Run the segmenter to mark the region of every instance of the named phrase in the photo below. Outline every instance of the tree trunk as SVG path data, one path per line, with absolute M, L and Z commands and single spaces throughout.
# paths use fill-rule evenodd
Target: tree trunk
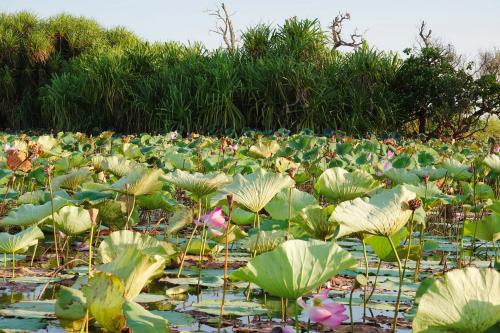
M 425 134 L 426 132 L 426 114 L 423 112 L 421 112 L 418 117 L 419 125 L 419 134 Z

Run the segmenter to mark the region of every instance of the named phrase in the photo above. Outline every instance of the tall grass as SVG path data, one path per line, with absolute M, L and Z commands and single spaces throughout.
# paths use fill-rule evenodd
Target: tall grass
M 327 34 L 316 20 L 289 19 L 275 29 L 267 25 L 257 25 L 242 33 L 242 47 L 235 51 L 217 50 L 209 51 L 200 44 L 186 45 L 175 43 L 146 43 L 123 28 L 104 29 L 95 22 L 84 18 L 60 15 L 43 21 L 28 13 L 0 16 L 0 128 L 48 128 L 56 130 L 97 131 L 110 129 L 122 132 L 163 131 L 175 129 L 188 132 L 221 133 L 227 130 L 241 131 L 247 127 L 268 130 L 286 128 L 297 130 L 307 127 L 319 131 L 330 128 L 361 134 L 369 131 L 378 133 L 401 128 L 397 98 L 390 85 L 402 61 L 395 54 L 377 51 L 366 44 L 354 51 L 342 53 L 330 47 Z

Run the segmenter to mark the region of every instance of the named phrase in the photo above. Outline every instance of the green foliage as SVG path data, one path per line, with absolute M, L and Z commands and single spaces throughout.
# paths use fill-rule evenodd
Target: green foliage
M 223 133 L 229 129 L 240 132 L 247 128 L 274 130 L 279 128 L 324 130 L 335 129 L 355 134 L 370 132 L 381 134 L 391 130 L 412 130 L 411 125 L 420 119 L 426 124 L 421 132 L 434 136 L 440 135 L 458 137 L 471 134 L 486 124 L 483 114 L 498 114 L 500 85 L 494 75 L 487 73 L 476 79 L 469 69 L 457 66 L 450 55 L 436 48 L 425 48 L 403 60 L 394 53 L 378 51 L 365 43 L 351 52 L 342 53 L 331 47 L 327 32 L 323 31 L 318 20 L 291 18 L 276 28 L 261 23 L 242 32 L 242 47 L 235 50 L 220 49 L 209 51 L 201 44 L 183 45 L 174 42 L 147 43 L 122 27 L 105 29 L 92 20 L 63 14 L 42 20 L 27 12 L 0 15 L 0 124 L 5 128 L 19 129 L 32 128 L 94 132 L 107 129 L 122 132 L 167 131 L 175 129 L 186 132 Z

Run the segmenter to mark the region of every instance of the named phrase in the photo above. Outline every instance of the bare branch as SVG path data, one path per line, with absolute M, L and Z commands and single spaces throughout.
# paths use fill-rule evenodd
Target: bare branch
M 209 15 L 216 17 L 216 25 L 215 30 L 210 30 L 222 36 L 224 43 L 228 49 L 232 50 L 236 50 L 236 37 L 233 26 L 231 18 L 233 14 L 229 14 L 229 13 L 225 4 L 221 3 L 220 7 L 212 11 L 208 11 Z
M 425 21 L 422 21 L 421 24 L 419 31 L 419 35 L 425 47 L 427 47 L 431 46 L 431 38 L 432 30 L 430 29 L 429 28 L 426 32 L 426 25 Z
M 336 49 L 342 46 L 351 47 L 356 48 L 362 44 L 362 35 L 356 33 L 356 32 L 350 35 L 350 42 L 343 39 L 342 34 L 343 22 L 347 20 L 349 22 L 351 18 L 350 13 L 339 13 L 333 20 L 330 27 L 331 31 L 333 44 L 333 48 Z

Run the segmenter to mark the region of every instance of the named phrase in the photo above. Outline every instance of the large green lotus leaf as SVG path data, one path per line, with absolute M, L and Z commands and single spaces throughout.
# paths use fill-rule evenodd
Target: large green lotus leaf
M 351 201 L 340 203 L 335 209 L 332 215 L 332 219 L 340 224 L 338 238 L 355 233 L 365 233 L 377 235 L 389 236 L 400 230 L 408 221 L 412 213 L 408 206 L 408 201 L 416 197 L 415 193 L 411 192 L 404 186 L 399 185 L 391 190 L 383 190 L 367 200 L 359 198 Z
M 280 145 L 275 141 L 274 140 L 270 140 L 268 141 L 259 141 L 257 144 L 253 145 L 249 148 L 249 156 L 257 158 L 267 158 L 271 157 L 280 149 Z
M 123 305 L 123 310 L 125 314 L 127 327 L 133 332 L 162 333 L 169 332 L 169 328 L 168 321 L 162 317 L 154 314 L 144 308 L 140 305 L 127 299 Z
M 384 176 L 392 181 L 394 185 L 401 184 L 407 184 L 416 185 L 420 183 L 420 180 L 418 176 L 404 169 L 392 168 L 384 172 Z
M 456 180 L 467 180 L 469 179 L 473 176 L 471 172 L 468 171 L 469 167 L 465 165 L 458 161 L 454 159 L 447 159 L 442 163 L 442 167 L 447 170 L 447 176 Z
M 177 169 L 173 172 L 162 177 L 167 181 L 195 195 L 199 198 L 215 192 L 220 188 L 230 182 L 230 178 L 223 173 L 210 173 L 206 174 L 196 173 L 189 173 L 189 172 Z
M 161 190 L 163 184 L 159 179 L 163 172 L 162 170 L 156 169 L 136 168 L 127 175 L 121 178 L 111 186 L 111 189 L 125 194 L 137 196 L 152 193 Z
M 196 169 L 196 165 L 193 161 L 193 157 L 186 154 L 179 153 L 174 151 L 167 151 L 164 158 L 166 162 L 170 164 L 172 168 L 191 171 Z
M 99 323 L 103 327 L 111 332 L 121 332 L 126 325 L 126 321 L 123 310 L 123 306 L 125 302 L 124 294 L 125 288 L 120 278 L 104 272 L 97 272 L 89 281 L 89 285 L 85 290 L 85 295 L 87 299 L 88 308 L 91 314 Z
M 51 203 L 50 201 L 42 205 L 25 204 L 16 209 L 11 211 L 8 215 L 3 218 L 0 224 L 6 225 L 29 226 L 40 222 L 50 216 L 52 212 Z M 57 197 L 53 201 L 54 211 L 57 211 L 67 204 L 67 200 Z
M 0 332 L 5 333 L 18 333 L 39 332 L 47 327 L 48 323 L 45 320 L 36 318 L 0 318 Z
M 32 226 L 16 234 L 10 234 L 6 232 L 0 233 L 0 253 L 14 253 L 23 252 L 28 249 L 28 248 L 37 244 L 39 239 L 45 238 L 43 232 L 36 226 Z
M 333 204 L 324 208 L 318 205 L 311 205 L 301 210 L 298 216 L 292 221 L 302 230 L 308 235 L 314 238 L 322 240 L 327 240 L 333 237 L 336 230 L 337 230 L 338 224 L 330 220 L 330 217 L 334 209 Z
M 91 173 L 88 168 L 81 168 L 70 173 L 54 177 L 52 181 L 52 187 L 54 191 L 60 189 L 65 189 L 74 191 L 78 189 L 79 186 L 89 178 Z
M 117 155 L 106 157 L 99 155 L 97 155 L 92 158 L 92 162 L 94 166 L 97 170 L 103 170 L 108 171 L 115 175 L 119 177 L 125 176 L 131 172 L 139 165 L 137 162 L 128 160 L 121 156 Z
M 495 242 L 500 239 L 500 214 L 495 213 L 479 221 L 475 221 L 466 220 L 464 224 L 465 234 L 473 237 L 475 235 L 476 238 L 487 241 L 491 241 Z
M 61 208 L 58 212 L 54 213 L 54 220 L 56 225 L 58 229 L 62 231 L 68 235 L 77 235 L 83 233 L 91 228 L 92 222 L 90 216 L 89 211 L 81 207 L 73 206 L 66 206 Z
M 343 269 L 350 269 L 356 267 L 357 262 L 352 255 L 333 242 L 326 242 L 315 240 L 306 241 L 300 240 L 290 240 L 278 246 L 275 250 L 261 254 L 252 259 L 247 265 L 233 272 L 230 276 L 233 280 L 242 280 L 254 283 L 266 291 L 273 295 L 290 299 L 295 299 L 317 288 Z
M 122 279 L 125 287 L 125 297 L 130 300 L 133 300 L 150 280 L 154 276 L 162 272 L 166 264 L 176 253 L 173 246 L 169 243 L 163 241 L 159 241 L 150 236 L 127 230 L 117 231 L 112 233 L 102 241 L 98 249 L 103 265 L 99 266 L 98 270 L 108 272 Z
M 227 194 L 233 194 L 236 203 L 253 212 L 256 213 L 263 209 L 276 194 L 285 188 L 289 188 L 294 186 L 294 181 L 287 175 L 268 172 L 262 169 L 258 169 L 256 172 L 246 175 L 239 174 L 234 177 L 232 183 L 222 188 L 218 196 L 216 197 L 219 201 L 225 198 Z
M 72 288 L 62 286 L 58 293 L 57 299 L 55 305 L 55 313 L 62 326 L 71 331 L 78 331 L 82 326 L 84 322 L 87 310 L 87 301 L 82 291 Z
M 500 157 L 499 155 L 491 154 L 484 158 L 483 163 L 488 166 L 491 170 L 497 174 L 500 174 Z
M 500 273 L 492 269 L 480 269 L 471 267 L 446 273 L 443 278 L 436 281 L 428 288 L 422 296 L 419 303 L 416 316 L 413 322 L 413 333 L 453 333 L 457 332 L 466 333 L 481 333 L 486 331 L 500 320 Z
M 344 169 L 339 167 L 336 167 L 325 170 L 318 179 L 314 186 L 317 191 L 328 199 L 333 202 L 339 202 L 352 199 L 369 194 L 380 186 L 380 183 L 372 178 L 373 177 L 363 170 L 357 170 L 353 172 L 349 172 Z
M 317 204 L 316 198 L 312 195 L 294 188 L 290 189 L 285 188 L 278 193 L 265 207 L 265 209 L 273 219 L 278 220 L 287 220 L 289 217 L 289 203 L 290 201 L 291 214 L 291 218 L 295 217 L 303 208 L 309 205 Z M 289 193 L 291 194 L 289 197 Z

